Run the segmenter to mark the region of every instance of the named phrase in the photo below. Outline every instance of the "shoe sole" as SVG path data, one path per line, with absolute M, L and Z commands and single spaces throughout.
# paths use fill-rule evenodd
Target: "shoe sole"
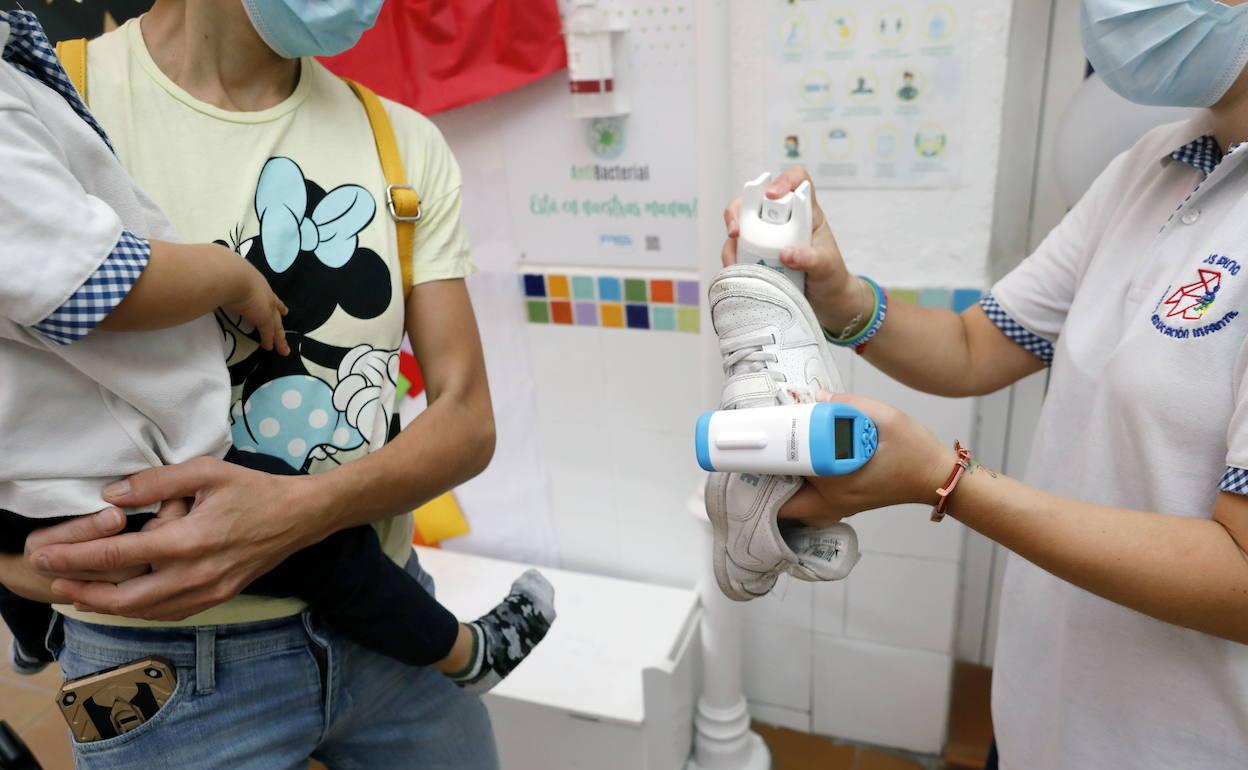
M 808 301 L 792 282 L 774 269 L 763 266 L 747 264 L 725 267 L 712 282 L 712 286 L 722 279 L 740 277 L 761 280 L 785 294 L 793 303 L 821 340 L 820 355 L 830 376 L 834 372 L 840 374 L 829 348 L 829 344 L 824 337 L 823 329 Z M 829 388 L 833 383 L 828 383 Z

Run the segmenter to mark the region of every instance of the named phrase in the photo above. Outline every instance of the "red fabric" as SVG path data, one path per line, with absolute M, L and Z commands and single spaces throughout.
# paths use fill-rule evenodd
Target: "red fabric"
M 377 23 L 352 50 L 321 61 L 335 73 L 358 81 L 382 95 L 428 115 L 498 95 L 566 68 L 566 54 L 556 0 L 386 0 Z
M 422 372 L 414 355 L 402 349 L 399 359 L 399 368 L 401 375 L 407 379 L 410 384 L 406 397 L 415 398 L 425 391 L 425 385 Z

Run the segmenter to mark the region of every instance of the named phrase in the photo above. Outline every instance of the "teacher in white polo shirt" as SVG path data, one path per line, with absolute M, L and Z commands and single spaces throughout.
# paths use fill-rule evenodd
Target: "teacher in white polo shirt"
M 870 413 L 879 423 L 881 442 L 876 458 L 857 474 L 813 481 L 792 499 L 783 514 L 825 524 L 860 511 L 911 501 L 928 503 L 1012 550 L 1003 596 L 993 691 L 993 713 L 1002 767 L 1008 770 L 1099 770 L 1103 768 L 1228 770 L 1248 767 L 1248 431 L 1248 148 L 1239 143 L 1248 138 L 1248 5 L 1208 0 L 1083 0 L 1082 25 L 1086 55 L 1108 85 L 1139 103 L 1210 108 L 1189 122 L 1157 128 L 1115 160 L 1030 258 L 994 286 L 978 306 L 960 314 L 897 302 L 874 310 L 859 279 L 850 276 L 822 212 L 815 215 L 814 245 L 782 254 L 785 263 L 808 272 L 807 292 L 825 328 L 855 340 L 866 359 L 905 385 L 943 396 L 985 395 L 1050 366 L 1049 387 L 1024 484 L 987 469 L 944 446 L 908 416 L 866 399 L 839 396 Z M 729 209 L 725 260 L 735 258 L 736 209 Z M 795 188 L 806 176 L 799 170 L 785 175 L 774 192 Z

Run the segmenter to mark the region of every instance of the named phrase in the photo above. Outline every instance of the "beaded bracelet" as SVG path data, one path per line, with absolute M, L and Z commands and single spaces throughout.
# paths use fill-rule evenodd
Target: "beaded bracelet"
M 858 333 L 848 337 L 834 337 L 824 328 L 824 335 L 828 342 L 837 346 L 853 348 L 857 353 L 862 353 L 866 345 L 876 334 L 883 325 L 887 313 L 888 295 L 876 282 L 865 276 L 858 276 L 870 287 L 873 297 L 873 306 L 870 318 L 866 324 Z

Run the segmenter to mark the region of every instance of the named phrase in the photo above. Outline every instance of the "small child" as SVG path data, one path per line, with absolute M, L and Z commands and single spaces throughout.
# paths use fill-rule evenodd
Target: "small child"
M 210 315 L 220 306 L 253 324 L 262 348 L 289 355 L 281 320 L 287 310 L 258 271 L 235 253 L 217 245 L 179 245 L 169 223 L 122 169 L 105 134 L 74 89 L 32 13 L 0 12 L 0 327 L 0 429 L 6 438 L 0 459 L 0 553 L 21 553 L 30 532 L 102 508 L 101 487 L 143 469 L 209 455 L 264 472 L 289 475 L 296 472 L 279 459 L 231 448 L 227 418 L 230 388 L 220 329 Z M 482 693 L 506 676 L 544 637 L 554 619 L 553 587 L 535 570 L 520 576 L 503 602 L 478 620 L 462 625 L 383 550 L 372 526 L 343 530 L 295 554 L 247 587 L 245 593 L 302 598 L 331 625 L 362 645 L 410 664 L 433 665 L 464 687 Z M 52 660 L 43 640 L 54 618 L 51 606 L 19 597 L 0 585 L 0 613 L 15 635 L 11 661 L 18 673 L 36 673 Z M 138 531 L 157 516 L 151 509 L 130 513 L 125 530 Z

